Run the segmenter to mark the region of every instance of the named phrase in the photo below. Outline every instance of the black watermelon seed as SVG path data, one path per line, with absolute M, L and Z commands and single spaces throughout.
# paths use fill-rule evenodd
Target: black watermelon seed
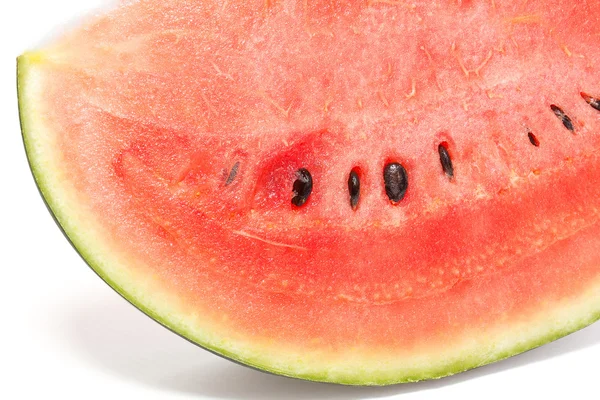
M 440 159 L 441 164 L 444 172 L 449 178 L 453 178 L 454 174 L 454 171 L 452 161 L 448 152 L 447 147 L 443 144 L 439 144 L 438 147 L 438 151 Z
M 550 106 L 555 115 L 560 119 L 565 127 L 566 128 L 572 132 L 574 132 L 574 126 L 572 121 L 570 117 L 559 107 L 553 104 Z
M 585 101 L 592 107 L 597 110 L 600 111 L 600 99 L 593 97 L 583 92 L 580 93 L 580 94 Z
M 233 182 L 237 175 L 239 169 L 240 163 L 239 161 L 235 163 L 230 171 L 225 183 L 226 186 L 231 184 Z
M 348 180 L 348 186 L 350 197 L 350 204 L 353 210 L 356 209 L 359 201 L 360 193 L 360 181 L 358 173 L 354 169 L 350 173 Z
M 313 184 L 312 176 L 308 170 L 304 168 L 300 168 L 296 173 L 296 179 L 293 184 L 293 191 L 294 195 L 292 199 L 292 204 L 298 207 L 304 205 L 312 192 Z
M 393 203 L 399 203 L 404 197 L 408 187 L 408 177 L 405 169 L 400 163 L 390 163 L 385 165 L 384 170 L 384 176 L 385 190 L 388 197 Z
M 539 147 L 540 143 L 536 136 L 530 131 L 528 131 L 528 137 L 531 144 L 537 147 Z

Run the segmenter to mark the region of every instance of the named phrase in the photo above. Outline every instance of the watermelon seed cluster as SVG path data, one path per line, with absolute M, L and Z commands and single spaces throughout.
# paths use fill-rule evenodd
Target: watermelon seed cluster
M 385 165 L 383 173 L 386 194 L 392 203 L 398 203 L 404 198 L 408 187 L 408 175 L 406 169 L 400 163 L 394 162 Z M 300 207 L 306 203 L 312 191 L 313 185 L 313 181 L 312 176 L 306 168 L 302 168 L 296 171 L 296 178 L 293 184 L 293 196 L 291 201 L 296 207 Z M 354 168 L 349 174 L 348 183 L 348 187 L 350 198 L 350 204 L 353 210 L 357 208 L 360 196 L 360 177 L 358 168 Z M 453 177 L 453 170 L 451 161 L 446 149 L 444 151 L 445 157 L 443 163 L 446 173 Z
M 399 203 L 405 196 L 408 188 L 408 175 L 404 166 L 396 162 L 392 162 L 384 165 L 383 176 L 386 195 L 393 204 Z M 311 194 L 313 186 L 313 180 L 309 171 L 305 168 L 301 168 L 296 173 L 296 178 L 293 184 L 293 193 L 292 204 L 299 207 L 305 204 Z M 360 170 L 357 168 L 353 168 L 350 173 L 347 181 L 351 208 L 356 211 L 360 198 Z M 454 179 L 454 168 L 450 154 L 448 150 L 448 145 L 445 141 L 438 145 L 438 152 L 440 161 L 444 174 L 450 179 Z M 569 131 L 574 132 L 575 128 L 573 121 L 559 106 L 551 104 L 550 108 L 556 116 Z M 600 111 L 600 99 L 591 96 L 581 91 L 580 96 L 593 108 Z M 236 177 L 239 166 L 239 161 L 233 167 L 226 181 L 226 185 L 230 184 Z M 534 133 L 528 130 L 527 134 L 530 142 L 533 146 L 540 147 L 540 142 Z

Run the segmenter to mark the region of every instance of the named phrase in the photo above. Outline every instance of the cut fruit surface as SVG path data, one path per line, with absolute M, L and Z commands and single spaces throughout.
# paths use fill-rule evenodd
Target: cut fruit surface
M 19 104 L 25 146 L 38 187 L 63 230 L 90 266 L 122 296 L 166 327 L 213 352 L 257 368 L 299 378 L 348 384 L 379 385 L 441 377 L 511 356 L 573 332 L 600 318 L 600 79 L 600 3 L 573 4 L 566 1 L 415 1 L 409 5 L 394 1 L 141 1 L 126 4 L 91 20 L 42 49 L 26 53 L 18 59 Z

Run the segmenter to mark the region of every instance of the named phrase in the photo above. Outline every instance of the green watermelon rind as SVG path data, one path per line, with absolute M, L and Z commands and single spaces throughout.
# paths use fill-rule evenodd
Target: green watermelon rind
M 22 136 L 30 168 L 39 191 L 49 211 L 66 238 L 95 273 L 126 300 L 138 309 L 163 326 L 193 343 L 213 353 L 246 366 L 280 375 L 314 381 L 338 383 L 349 385 L 385 385 L 418 381 L 444 377 L 498 361 L 543 345 L 583 328 L 600 319 L 600 285 L 592 285 L 591 292 L 583 295 L 583 306 L 580 310 L 581 298 L 567 305 L 563 311 L 564 315 L 569 315 L 568 320 L 558 324 L 554 320 L 550 320 L 555 329 L 539 330 L 544 333 L 523 338 L 508 347 L 497 349 L 492 339 L 486 348 L 478 347 L 476 352 L 459 351 L 449 358 L 442 356 L 440 361 L 423 368 L 417 368 L 405 365 L 399 369 L 378 370 L 376 366 L 369 366 L 369 361 L 365 361 L 364 368 L 352 369 L 337 368 L 335 372 L 320 365 L 308 366 L 301 362 L 293 362 L 290 357 L 290 364 L 283 367 L 272 362 L 277 358 L 277 349 L 272 349 L 270 353 L 263 347 L 253 349 L 253 355 L 241 355 L 231 349 L 236 346 L 223 341 L 221 346 L 208 343 L 206 337 L 190 328 L 171 313 L 151 307 L 141 294 L 135 294 L 136 282 L 120 282 L 108 275 L 103 266 L 105 261 L 95 255 L 93 249 L 93 238 L 87 238 L 86 233 L 79 228 L 59 205 L 60 199 L 51 194 L 50 186 L 59 181 L 54 177 L 55 171 L 46 169 L 34 150 L 36 137 L 40 132 L 35 132 L 37 100 L 35 88 L 30 88 L 32 72 L 39 61 L 36 53 L 27 53 L 17 58 L 17 83 L 19 108 Z M 580 309 L 579 317 L 574 317 L 572 312 Z M 275 358 L 268 355 L 275 354 Z

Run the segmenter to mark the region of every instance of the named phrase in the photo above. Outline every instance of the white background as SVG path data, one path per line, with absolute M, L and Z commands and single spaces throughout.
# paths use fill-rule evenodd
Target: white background
M 97 0 L 22 0 L 3 2 L 0 18 L 0 122 L 0 281 L 0 399 L 60 398 L 65 399 L 308 399 L 476 399 L 599 398 L 600 323 L 561 340 L 508 360 L 442 380 L 382 388 L 356 388 L 299 381 L 261 373 L 219 358 L 170 333 L 124 301 L 93 273 L 70 246 L 54 223 L 38 194 L 27 165 L 18 122 L 15 65 L 16 55 L 33 47 L 65 23 L 72 24 L 81 13 L 104 2 Z

